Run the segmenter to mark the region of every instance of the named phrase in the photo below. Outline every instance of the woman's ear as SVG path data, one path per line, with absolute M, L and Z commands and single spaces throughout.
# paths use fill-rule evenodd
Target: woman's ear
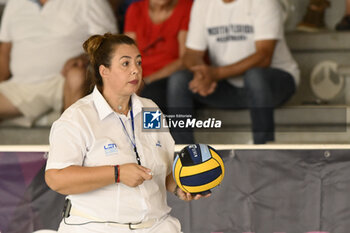
M 110 72 L 109 68 L 104 66 L 105 65 L 100 65 L 99 68 L 99 72 L 102 78 L 103 76 L 104 78 L 108 76 Z

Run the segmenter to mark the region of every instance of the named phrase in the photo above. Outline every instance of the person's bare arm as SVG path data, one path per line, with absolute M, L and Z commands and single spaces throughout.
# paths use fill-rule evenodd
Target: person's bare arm
M 227 66 L 217 67 L 211 74 L 215 80 L 220 80 L 235 76 L 241 75 L 251 68 L 258 67 L 270 67 L 277 40 L 263 40 L 255 42 L 256 52 L 248 57 L 236 63 Z
M 277 40 L 264 40 L 262 41 L 256 41 L 255 45 L 256 47 L 256 52 L 244 59 L 236 63 L 230 65 L 218 67 L 211 66 L 204 64 L 195 65 L 190 68 L 195 73 L 194 80 L 190 84 L 190 88 L 194 93 L 198 93 L 203 96 L 206 96 L 212 93 L 215 89 L 215 82 L 231 77 L 238 76 L 244 74 L 248 70 L 255 67 L 270 67 L 274 51 L 276 44 Z
M 10 72 L 10 55 L 12 44 L 11 42 L 1 42 L 0 45 L 0 82 L 9 79 L 11 75 Z
M 208 70 L 213 68 L 205 63 L 204 57 L 205 55 L 205 51 L 194 50 L 192 49 L 186 48 L 185 54 L 183 58 L 183 62 L 185 66 L 188 69 L 193 72 L 193 78 L 191 82 L 189 84 L 189 89 L 194 93 L 198 93 L 203 96 L 206 96 L 212 93 L 215 89 L 217 85 L 215 81 L 216 80 L 206 77 L 208 75 L 204 73 Z
M 204 57 L 205 51 L 195 50 L 187 48 L 185 49 L 185 53 L 183 57 L 183 63 L 186 68 L 190 69 L 194 66 L 201 65 L 205 64 L 204 59 Z
M 185 52 L 185 44 L 187 33 L 187 31 L 181 30 L 178 35 L 179 51 L 179 58 L 176 60 L 167 65 L 161 69 L 145 78 L 144 80 L 146 84 L 167 77 L 173 73 L 183 68 L 182 58 Z
M 61 169 L 48 169 L 45 174 L 45 179 L 48 186 L 55 191 L 65 195 L 83 193 L 95 190 L 111 184 L 115 183 L 115 168 L 111 166 L 85 167 L 79 166 L 71 166 Z M 135 187 L 141 184 L 146 180 L 152 179 L 152 175 L 150 175 L 150 169 L 144 167 L 133 163 L 128 164 L 119 165 L 119 178 L 121 182 L 128 186 Z

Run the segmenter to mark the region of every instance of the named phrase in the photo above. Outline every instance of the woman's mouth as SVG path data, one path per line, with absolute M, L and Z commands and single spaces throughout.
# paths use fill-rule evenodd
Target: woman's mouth
M 138 79 L 135 79 L 133 80 L 128 83 L 135 85 L 137 85 L 139 81 Z

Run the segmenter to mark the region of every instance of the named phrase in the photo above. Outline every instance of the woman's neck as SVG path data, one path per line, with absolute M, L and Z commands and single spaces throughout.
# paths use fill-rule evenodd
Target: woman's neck
M 130 103 L 131 96 L 123 96 L 109 95 L 106 93 L 103 94 L 107 102 L 114 111 L 121 114 L 126 115 L 127 115 L 129 111 Z
M 130 107 L 130 97 L 127 99 L 129 100 L 121 101 L 113 106 L 114 111 L 121 114 L 126 115 L 128 114 Z
M 163 22 L 170 17 L 176 5 L 178 0 L 172 0 L 165 4 L 156 4 L 152 3 L 152 1 L 149 2 L 149 14 L 151 19 L 153 23 L 161 23 Z
M 149 10 L 154 11 L 163 11 L 172 10 L 176 4 L 178 0 L 174 0 L 168 1 L 169 2 L 162 4 L 158 4 L 151 1 L 153 0 L 150 0 L 149 3 Z

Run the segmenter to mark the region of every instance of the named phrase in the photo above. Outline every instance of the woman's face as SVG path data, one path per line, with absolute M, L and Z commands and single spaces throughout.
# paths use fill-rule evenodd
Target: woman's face
M 108 91 L 120 95 L 130 95 L 136 92 L 140 86 L 142 77 L 141 56 L 139 51 L 137 47 L 133 45 L 122 44 L 117 46 L 116 47 L 112 58 L 110 67 L 100 66 L 100 73 L 103 79 L 103 85 L 104 91 Z

